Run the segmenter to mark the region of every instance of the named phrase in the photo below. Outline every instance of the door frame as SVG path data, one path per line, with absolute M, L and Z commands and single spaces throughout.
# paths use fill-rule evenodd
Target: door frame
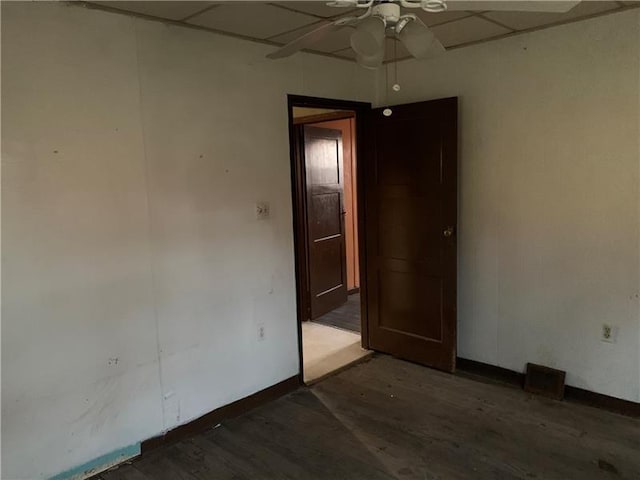
M 301 117 L 293 120 L 294 125 L 319 123 L 337 120 L 355 118 L 355 112 L 351 111 L 346 111 L 342 112 L 338 111 L 334 112 L 320 114 Z
M 368 327 L 366 270 L 367 258 L 365 235 L 365 218 L 366 214 L 365 201 L 365 162 L 361 160 L 366 158 L 367 120 L 372 107 L 371 103 L 294 95 L 289 94 L 287 98 L 292 202 L 295 264 L 296 302 L 299 360 L 299 377 L 301 384 L 304 384 L 304 373 L 302 331 L 302 323 L 309 300 L 307 288 L 309 276 L 307 269 L 308 250 L 306 240 L 306 182 L 302 148 L 305 143 L 298 136 L 299 131 L 296 127 L 301 122 L 294 122 L 293 107 L 299 107 L 349 110 L 355 112 L 356 136 L 356 156 L 357 208 L 358 220 L 357 225 L 360 280 L 361 338 L 362 348 L 369 349 Z

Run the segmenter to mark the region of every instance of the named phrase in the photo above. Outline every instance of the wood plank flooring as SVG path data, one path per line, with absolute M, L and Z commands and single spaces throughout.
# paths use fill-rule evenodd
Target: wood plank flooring
M 348 296 L 347 302 L 339 307 L 312 321 L 314 322 L 347 330 L 359 333 L 361 332 L 360 299 L 359 292 Z
M 356 366 L 309 388 L 304 388 L 192 438 L 152 451 L 129 464 L 95 477 L 102 480 L 309 479 L 443 479 L 564 479 L 640 479 L 640 420 L 580 405 L 550 400 L 528 394 L 519 389 L 443 373 L 378 354 L 372 361 Z

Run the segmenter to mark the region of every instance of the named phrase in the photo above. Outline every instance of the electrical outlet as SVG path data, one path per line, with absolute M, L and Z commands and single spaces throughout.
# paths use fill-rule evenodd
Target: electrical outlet
M 602 327 L 601 337 L 601 341 L 609 343 L 615 343 L 616 329 L 612 326 L 607 324 L 603 324 Z
M 265 328 L 264 324 L 259 324 L 257 328 L 258 341 L 263 341 L 265 338 Z
M 260 202 L 256 203 L 256 219 L 260 220 L 268 218 L 270 215 L 270 207 L 268 202 Z

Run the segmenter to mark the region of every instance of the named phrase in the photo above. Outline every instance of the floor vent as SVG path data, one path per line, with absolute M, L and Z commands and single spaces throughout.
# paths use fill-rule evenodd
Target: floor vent
M 564 396 L 566 372 L 535 364 L 528 363 L 527 367 L 525 383 L 525 390 L 528 392 L 541 395 L 558 400 L 562 400 Z

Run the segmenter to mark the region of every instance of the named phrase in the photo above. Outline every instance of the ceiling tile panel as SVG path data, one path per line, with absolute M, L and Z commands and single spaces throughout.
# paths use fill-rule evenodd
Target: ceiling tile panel
M 223 4 L 194 17 L 189 19 L 187 23 L 260 39 L 264 39 L 319 21 L 316 17 L 290 11 L 264 3 L 254 2 L 237 3 L 233 4 Z
M 327 18 L 341 16 L 347 13 L 354 13 L 357 9 L 338 7 L 331 7 L 327 5 L 327 0 L 321 1 L 285 1 L 273 2 L 277 5 L 280 5 L 286 8 L 316 16 L 323 18 Z
M 564 13 L 526 12 L 488 12 L 483 15 L 517 30 L 522 30 L 539 27 L 549 24 L 559 22 L 577 19 L 582 17 L 596 14 L 619 8 L 619 5 L 614 1 L 583 1 L 568 12 Z
M 424 11 L 419 9 L 411 10 L 411 13 L 415 13 L 427 26 L 430 26 L 449 22 L 455 20 L 467 17 L 473 14 L 468 12 L 462 11 L 448 11 L 437 13 L 433 13 Z
M 473 16 L 441 25 L 432 27 L 433 32 L 445 47 L 449 47 L 468 43 L 506 34 L 512 32 L 510 30 L 477 16 Z
M 202 10 L 214 4 L 214 2 L 198 1 L 103 1 L 90 2 L 99 5 L 141 14 L 174 20 L 181 20 Z

